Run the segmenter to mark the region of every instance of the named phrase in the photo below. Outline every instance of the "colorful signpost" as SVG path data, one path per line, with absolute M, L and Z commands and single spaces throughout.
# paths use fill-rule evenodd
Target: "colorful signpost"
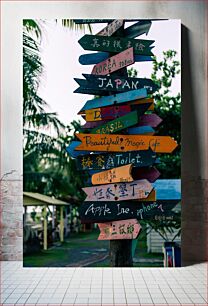
M 124 220 L 111 222 L 105 223 L 99 223 L 98 226 L 100 230 L 100 234 L 98 238 L 98 240 L 106 240 L 125 239 L 136 239 L 139 234 L 141 227 L 137 220 L 135 219 L 130 219 L 128 220 Z
M 178 182 L 169 182 L 165 180 L 157 180 L 160 175 L 159 171 L 153 166 L 160 161 L 155 153 L 171 153 L 177 146 L 177 142 L 169 136 L 161 136 L 155 135 L 155 129 L 163 120 L 155 114 L 145 114 L 145 111 L 154 111 L 154 99 L 148 96 L 158 90 L 158 86 L 150 79 L 128 77 L 126 67 L 137 61 L 152 61 L 152 51 L 154 40 L 142 40 L 134 38 L 145 33 L 147 35 L 151 26 L 151 20 L 137 20 L 138 22 L 124 29 L 124 20 L 108 20 L 102 19 L 88 20 L 76 20 L 76 23 L 95 23 L 106 22 L 110 23 L 96 35 L 84 35 L 78 42 L 85 50 L 102 51 L 97 53 L 81 55 L 78 61 L 84 65 L 95 64 L 91 74 L 83 74 L 85 79 L 74 79 L 80 86 L 73 92 L 103 96 L 95 99 L 88 100 L 79 112 L 87 121 L 82 127 L 83 131 L 74 135 L 81 141 L 72 141 L 67 150 L 72 157 L 77 158 L 77 170 L 86 171 L 91 175 L 90 187 L 84 187 L 83 190 L 87 196 L 80 208 L 80 215 L 82 223 L 98 223 L 100 230 L 99 240 L 110 240 L 111 253 L 115 253 L 111 259 L 114 265 L 118 264 L 113 258 L 123 258 L 117 266 L 127 266 L 132 264 L 132 259 L 125 260 L 124 252 L 128 249 L 128 254 L 131 254 L 129 240 L 134 239 L 138 236 L 141 227 L 137 220 L 155 220 L 159 221 L 174 220 L 175 216 L 173 209 L 180 200 L 180 192 Z M 118 240 L 125 240 L 127 244 L 119 244 Z

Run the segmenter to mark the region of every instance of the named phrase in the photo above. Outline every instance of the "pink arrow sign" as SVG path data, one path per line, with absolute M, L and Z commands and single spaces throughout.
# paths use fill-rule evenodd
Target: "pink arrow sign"
M 136 239 L 139 234 L 141 227 L 137 220 L 135 219 L 126 219 L 128 220 L 123 220 L 110 222 L 104 223 L 98 223 L 99 228 L 100 230 L 100 234 L 98 238 L 98 240 L 107 240 L 126 239 Z
M 113 22 L 108 25 L 102 30 L 98 33 L 95 35 L 104 36 L 110 36 L 120 28 L 123 24 L 124 20 L 114 20 Z
M 94 66 L 92 71 L 91 73 L 95 75 L 106 75 L 113 72 L 128 66 L 134 63 L 135 62 L 134 60 L 133 47 L 132 47 L 128 49 L 127 49 L 120 53 L 114 56 L 113 56 L 106 60 Z
M 139 122 L 138 126 L 147 126 L 156 127 L 163 121 L 158 115 L 154 114 L 145 114 L 141 116 Z
M 153 186 L 145 179 L 141 180 L 139 180 L 128 183 L 124 182 L 125 183 L 119 183 L 103 185 L 97 186 L 81 188 L 86 193 L 87 197 L 84 201 L 113 201 L 130 200 L 143 199 L 148 197 L 153 188 Z

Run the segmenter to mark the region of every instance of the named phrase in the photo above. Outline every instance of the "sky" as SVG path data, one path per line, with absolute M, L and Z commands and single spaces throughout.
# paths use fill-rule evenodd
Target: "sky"
M 47 19 L 44 25 L 43 36 L 41 46 L 41 59 L 44 67 L 44 71 L 39 91 L 39 95 L 48 103 L 49 107 L 47 111 L 58 113 L 58 118 L 66 125 L 75 120 L 80 119 L 82 123 L 86 122 L 77 114 L 87 100 L 93 99 L 92 95 L 72 93 L 78 86 L 73 78 L 83 78 L 81 73 L 91 73 L 93 65 L 81 65 L 78 60 L 80 55 L 90 53 L 93 51 L 86 51 L 79 45 L 78 40 L 85 34 L 89 34 L 88 29 L 85 32 L 72 30 L 62 27 L 60 23 L 55 23 Z M 155 40 L 153 52 L 161 61 L 162 57 L 162 52 L 172 49 L 177 51 L 178 55 L 176 59 L 181 60 L 181 25 L 180 20 L 166 20 L 162 21 L 153 21 L 150 29 L 148 35 L 144 34 L 136 38 L 143 39 Z M 152 71 L 152 62 L 134 63 L 128 68 L 133 67 L 139 71 L 138 78 L 150 78 Z M 172 91 L 175 95 L 180 91 L 181 82 L 180 75 L 173 82 Z M 105 27 L 107 24 L 93 24 L 92 34 L 95 34 Z M 125 28 L 131 25 L 133 23 L 125 23 Z

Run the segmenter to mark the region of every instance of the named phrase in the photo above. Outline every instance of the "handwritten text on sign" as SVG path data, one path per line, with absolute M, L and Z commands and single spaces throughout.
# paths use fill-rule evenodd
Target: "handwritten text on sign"
M 133 181 L 133 179 L 131 175 L 132 164 L 130 164 L 128 165 L 119 167 L 108 170 L 101 172 L 93 174 L 91 179 L 93 185 L 104 184 L 114 183 L 121 182 L 129 182 Z
M 147 180 L 136 180 L 138 181 L 134 181 L 131 183 L 125 183 L 127 182 L 122 183 L 112 184 L 102 185 L 98 187 L 87 187 L 81 189 L 87 194 L 87 199 L 86 197 L 85 201 L 110 201 L 129 200 L 146 198 L 150 193 L 153 187 L 152 186 Z
M 108 59 L 94 66 L 93 70 L 92 70 L 91 74 L 96 75 L 106 75 L 113 72 L 128 66 L 134 63 L 134 59 L 133 48 L 130 48 L 116 55 L 111 57 Z
M 130 219 L 147 220 L 159 220 L 159 215 L 165 220 L 168 216 L 174 219 L 175 213 L 171 211 L 176 205 L 179 200 L 173 201 L 164 200 L 166 201 L 161 201 L 146 203 L 132 201 L 128 202 L 129 201 L 111 202 L 85 202 L 79 209 L 81 219 L 82 223 L 95 223 L 113 221 Z
M 125 239 L 136 239 L 141 229 L 140 225 L 136 219 L 131 219 L 127 220 L 124 220 L 111 222 L 105 223 L 99 223 L 98 226 L 100 230 L 100 234 L 98 238 L 98 240 L 106 240 Z
M 138 167 L 144 167 L 149 166 L 155 163 L 156 158 L 156 154 L 151 150 L 148 150 L 144 151 L 136 151 L 120 153 L 114 153 L 108 154 L 110 153 L 98 154 L 93 154 L 85 156 L 81 156 L 77 158 L 77 166 L 79 170 L 88 170 L 92 169 L 105 170 L 129 164 L 133 164 L 133 166 Z
M 78 133 L 74 134 L 83 142 L 75 149 L 77 150 L 98 151 L 108 151 L 117 152 L 137 150 L 146 150 L 150 148 L 155 152 L 160 153 L 170 153 L 177 147 L 177 143 L 174 139 L 169 136 L 160 136 L 138 135 L 115 135 L 101 134 L 103 135 L 95 134 L 85 134 Z

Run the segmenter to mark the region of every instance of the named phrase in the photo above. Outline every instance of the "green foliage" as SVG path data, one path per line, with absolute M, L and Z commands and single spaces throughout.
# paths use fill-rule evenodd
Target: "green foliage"
M 178 147 L 173 153 L 169 154 L 163 154 L 157 155 L 160 157 L 161 163 L 157 167 L 161 174 L 161 178 L 180 178 L 181 169 L 180 168 L 180 154 L 181 132 L 181 96 L 179 92 L 175 97 L 171 91 L 171 87 L 174 79 L 176 75 L 180 73 L 180 63 L 175 60 L 176 55 L 176 51 L 170 50 L 166 52 L 163 52 L 164 57 L 162 61 L 157 61 L 156 57 L 154 57 L 153 66 L 153 72 L 151 76 L 152 80 L 159 86 L 159 90 L 153 94 L 155 101 L 155 113 L 159 115 L 163 120 L 161 124 L 157 129 L 157 135 L 168 135 L 174 138 L 178 143 Z

